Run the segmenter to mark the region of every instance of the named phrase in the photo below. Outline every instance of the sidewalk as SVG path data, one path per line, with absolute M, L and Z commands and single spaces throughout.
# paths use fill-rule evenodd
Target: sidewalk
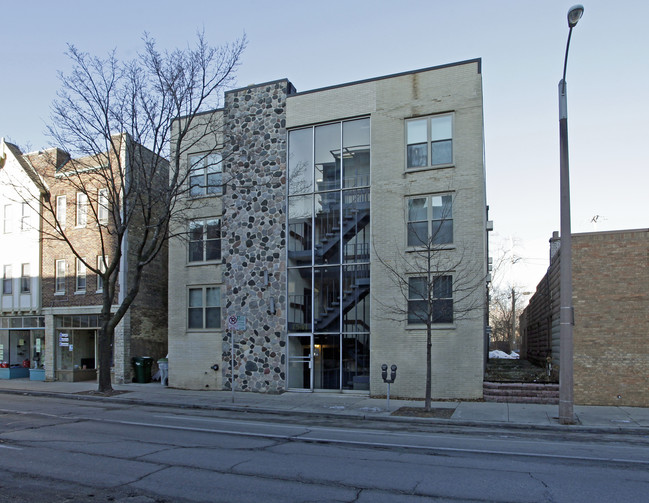
M 609 433 L 649 434 L 649 408 L 602 406 L 575 406 L 574 410 L 578 424 L 566 426 L 558 423 L 558 405 L 503 403 L 475 401 L 454 401 L 434 402 L 433 407 L 437 413 L 435 418 L 409 417 L 391 415 L 401 407 L 423 407 L 423 401 L 397 400 L 391 398 L 389 412 L 387 408 L 387 400 L 352 394 L 287 392 L 280 395 L 270 395 L 248 392 L 236 392 L 233 400 L 231 391 L 192 391 L 164 387 L 159 383 L 114 385 L 114 389 L 123 393 L 110 397 L 99 397 L 86 393 L 97 390 L 97 382 L 91 381 L 73 383 L 33 381 L 26 379 L 0 380 L 0 393 L 28 394 L 36 396 L 57 396 L 69 398 L 110 401 L 155 406 L 260 412 L 266 413 L 356 418 L 382 421 L 428 423 L 463 426 L 533 428 L 557 430 L 590 431 Z

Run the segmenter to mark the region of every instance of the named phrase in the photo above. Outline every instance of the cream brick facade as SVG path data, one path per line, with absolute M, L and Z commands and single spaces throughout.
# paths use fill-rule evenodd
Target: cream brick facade
M 487 236 L 481 68 L 480 59 L 301 93 L 292 92 L 289 83 L 285 109 L 285 127 L 287 131 L 305 127 L 358 118 L 369 118 L 371 153 L 370 215 L 371 259 L 369 394 L 376 396 L 385 394 L 386 387 L 381 378 L 380 365 L 384 363 L 398 365 L 397 378 L 391 389 L 393 397 L 423 398 L 425 381 L 426 330 L 419 326 L 408 325 L 405 320 L 390 319 L 381 307 L 393 304 L 407 310 L 407 302 L 380 261 L 391 263 L 405 275 L 411 273 L 403 263 L 407 256 L 407 201 L 410 196 L 448 194 L 453 196 L 453 243 L 441 252 L 441 260 L 459 263 L 473 279 L 474 285 L 465 300 L 455 300 L 458 313 L 468 306 L 472 308 L 453 323 L 436 326 L 433 334 L 432 361 L 433 398 L 478 398 L 482 396 L 486 301 L 486 262 Z M 208 333 L 187 332 L 186 286 L 194 284 L 222 284 L 222 265 L 188 266 L 187 261 L 187 243 L 177 240 L 170 246 L 169 331 L 170 365 L 170 385 L 187 388 L 227 388 L 230 380 L 225 373 L 209 370 L 214 363 L 227 367 L 229 362 L 217 359 L 227 348 L 220 345 L 229 338 L 224 330 Z M 412 118 L 433 116 L 437 114 L 451 114 L 453 121 L 453 162 L 439 167 L 411 169 L 406 168 L 406 121 Z M 193 213 L 197 216 L 223 216 L 221 197 L 213 197 Z M 287 372 L 287 347 L 284 343 L 281 374 Z M 223 298 L 221 305 L 238 302 L 236 298 Z M 280 382 L 276 390 L 290 389 L 288 383 Z M 288 338 L 288 327 L 284 324 L 282 339 Z M 277 296 L 278 309 L 288 309 Z M 262 331 L 260 326 L 248 326 L 249 331 Z M 227 110 L 214 112 L 223 113 L 226 123 L 230 114 Z M 273 319 L 284 314 L 267 315 Z M 251 171 L 249 183 L 255 182 Z M 286 176 L 282 181 L 286 193 Z M 286 219 L 285 206 L 281 218 Z M 255 383 L 255 375 L 248 378 Z

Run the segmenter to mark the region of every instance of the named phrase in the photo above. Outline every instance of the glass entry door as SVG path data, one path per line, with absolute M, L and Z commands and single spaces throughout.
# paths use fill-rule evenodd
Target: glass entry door
M 340 390 L 340 334 L 316 334 L 314 337 L 314 388 L 320 390 Z
M 312 346 L 312 334 L 303 334 L 299 335 L 288 335 L 288 385 L 289 389 L 298 390 L 306 390 L 311 391 L 313 388 L 313 355 L 311 350 Z

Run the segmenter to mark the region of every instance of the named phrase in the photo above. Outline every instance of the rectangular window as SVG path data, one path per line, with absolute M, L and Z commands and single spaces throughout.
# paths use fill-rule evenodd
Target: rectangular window
M 109 217 L 108 196 L 108 189 L 104 188 L 98 190 L 98 207 L 97 212 L 98 222 L 103 225 L 107 225 Z
M 80 292 L 86 292 L 86 265 L 80 259 L 76 259 L 76 286 L 75 291 Z
M 219 260 L 221 259 L 221 242 L 220 219 L 216 219 L 200 220 L 192 221 L 189 226 L 189 262 L 201 262 Z
M 55 265 L 55 293 L 65 293 L 66 271 L 66 260 L 56 260 Z
M 31 287 L 30 264 L 21 264 L 21 293 L 30 293 Z
M 21 205 L 21 209 L 20 230 L 25 231 L 30 228 L 30 211 L 29 204 L 24 201 Z
M 76 219 L 76 223 L 77 227 L 85 227 L 87 224 L 87 210 L 88 198 L 87 194 L 83 193 L 77 193 L 76 200 L 77 198 Z
M 12 288 L 13 279 L 12 274 L 12 265 L 4 265 L 3 270 L 3 294 L 8 295 L 12 294 L 13 289 Z
M 434 195 L 412 198 L 408 200 L 408 212 L 407 219 L 408 223 L 407 236 L 407 246 L 427 246 L 449 244 L 453 242 L 453 215 L 452 211 L 453 201 L 453 195 Z
M 431 311 L 431 320 L 433 324 L 449 323 L 453 323 L 453 303 L 452 276 L 439 276 L 432 278 L 432 284 L 429 284 L 426 277 L 413 277 L 409 278 L 408 301 L 408 324 L 426 324 L 428 319 L 428 312 Z
M 219 329 L 221 325 L 220 288 L 216 287 L 203 287 L 199 288 L 189 288 L 188 311 L 188 329 Z
M 453 118 L 452 114 L 448 114 L 419 119 L 410 120 L 406 122 L 407 151 L 407 168 L 417 168 L 453 164 L 453 150 L 452 146 L 453 128 Z
M 194 197 L 206 195 L 222 194 L 222 156 L 218 153 L 207 154 L 207 153 L 189 155 L 190 174 L 189 179 L 190 196 Z
M 3 230 L 4 234 L 12 232 L 12 206 L 8 204 L 4 205 L 3 220 Z
M 97 256 L 97 268 L 101 273 L 105 273 L 106 269 L 106 263 L 108 259 L 104 256 Z M 97 292 L 102 292 L 104 284 L 102 275 L 97 274 Z
M 65 229 L 66 225 L 67 200 L 65 195 L 61 195 L 56 197 L 56 216 L 59 228 L 61 229 Z

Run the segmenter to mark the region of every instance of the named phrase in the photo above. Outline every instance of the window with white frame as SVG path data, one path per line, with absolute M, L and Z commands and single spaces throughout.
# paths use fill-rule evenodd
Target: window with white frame
M 27 231 L 30 227 L 30 208 L 28 203 L 24 202 L 21 205 L 20 231 Z
M 85 227 L 87 224 L 87 212 L 88 198 L 87 194 L 81 192 L 77 193 L 76 200 L 77 204 L 76 209 L 76 227 Z
M 431 322 L 434 324 L 453 323 L 453 287 L 452 276 L 448 275 L 430 277 L 430 283 L 426 276 L 418 277 L 410 277 L 408 287 L 408 313 L 407 320 L 408 324 L 426 324 L 430 310 Z
M 449 164 L 453 164 L 453 114 L 446 114 L 417 119 L 407 120 L 406 125 L 407 149 L 406 155 L 407 159 L 407 168 L 422 168 Z
M 65 229 L 66 223 L 67 199 L 65 195 L 60 195 L 56 197 L 56 218 L 60 229 Z
M 31 289 L 31 281 L 30 268 L 30 264 L 26 263 L 27 264 L 21 264 L 21 277 L 20 286 L 21 284 L 20 291 L 22 293 L 30 293 Z
M 222 193 L 222 157 L 220 153 L 202 153 L 198 154 L 193 154 L 189 156 L 190 173 L 189 182 L 190 196 L 195 197 L 206 195 L 214 195 Z
M 3 232 L 6 234 L 12 232 L 12 206 L 9 204 L 5 204 L 3 210 Z
M 189 288 L 188 295 L 188 329 L 219 329 L 221 326 L 221 314 L 220 287 L 205 287 Z
M 449 244 L 453 242 L 453 197 L 450 193 L 442 195 L 429 195 L 410 198 L 407 203 L 407 246 L 425 246 Z
M 55 261 L 55 293 L 62 294 L 60 293 L 65 293 L 66 275 L 66 262 L 63 258 Z
M 108 260 L 106 256 L 97 256 L 97 268 L 102 274 L 106 272 L 106 264 Z M 96 280 L 97 282 L 97 287 L 96 292 L 103 292 L 104 283 L 103 278 L 99 273 Z
M 3 270 L 3 294 L 8 295 L 12 294 L 13 290 L 12 285 L 13 287 L 12 265 L 4 265 Z
M 214 218 L 215 219 L 196 220 L 189 223 L 189 256 L 188 260 L 190 263 L 212 261 L 221 259 L 221 242 L 220 219 Z
M 108 193 L 108 188 L 103 188 L 98 190 L 98 200 L 97 198 L 98 205 L 97 212 L 98 222 L 102 225 L 107 225 L 109 218 Z
M 86 267 L 85 263 L 81 260 L 77 258 L 76 261 L 76 283 L 75 292 L 86 292 Z

